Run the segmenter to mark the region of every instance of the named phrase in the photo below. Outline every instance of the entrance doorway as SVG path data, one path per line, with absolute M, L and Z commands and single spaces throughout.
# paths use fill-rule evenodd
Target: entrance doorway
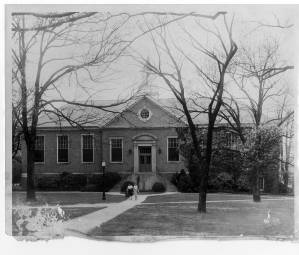
M 139 150 L 139 171 L 142 172 L 151 172 L 152 170 L 152 150 L 151 146 L 138 146 Z

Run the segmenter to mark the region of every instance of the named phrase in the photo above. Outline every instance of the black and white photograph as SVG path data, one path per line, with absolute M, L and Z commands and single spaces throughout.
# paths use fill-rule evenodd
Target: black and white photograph
M 128 242 L 159 242 L 167 240 L 250 240 L 297 241 L 299 236 L 296 209 L 296 177 L 296 115 L 298 76 L 298 5 L 120 5 L 18 5 L 5 5 L 5 159 L 5 233 L 18 241 L 38 241 L 63 239 L 69 237 L 99 241 Z

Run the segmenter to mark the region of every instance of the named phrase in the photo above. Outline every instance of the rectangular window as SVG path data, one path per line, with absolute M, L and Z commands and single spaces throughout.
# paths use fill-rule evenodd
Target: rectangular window
M 111 154 L 111 162 L 122 162 L 122 158 L 123 142 L 122 138 L 113 138 L 110 140 Z
M 60 135 L 62 136 L 57 136 L 57 150 L 58 148 L 57 161 L 59 163 L 67 163 L 68 161 L 68 136 L 64 135 Z
M 43 163 L 44 161 L 44 136 L 36 136 L 35 145 L 34 158 L 34 162 L 36 162 Z
M 93 135 L 82 135 L 82 162 L 85 163 L 93 163 L 94 159 L 94 144 Z
M 168 138 L 168 161 L 179 161 L 179 151 L 178 146 L 179 148 L 178 138 Z

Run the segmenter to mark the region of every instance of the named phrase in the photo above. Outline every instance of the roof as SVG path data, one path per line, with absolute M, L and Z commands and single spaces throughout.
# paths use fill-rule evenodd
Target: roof
M 149 99 L 158 105 L 170 114 L 186 124 L 186 120 L 179 102 L 174 98 L 167 98 L 155 99 L 149 96 L 142 96 L 123 104 L 106 107 L 107 111 L 96 108 L 76 105 L 65 105 L 60 108 L 60 110 L 66 118 L 59 118 L 54 113 L 42 114 L 39 119 L 38 126 L 40 128 L 54 128 L 77 127 L 79 126 L 100 128 L 107 127 L 111 121 L 118 117 L 121 117 L 121 113 L 133 106 L 137 103 L 145 98 Z M 193 112 L 192 115 L 195 125 L 207 125 L 208 121 L 208 115 L 203 113 Z M 241 123 L 252 123 L 252 118 L 248 111 L 244 108 L 240 109 L 242 118 Z M 117 102 L 116 100 L 96 100 L 91 103 L 95 106 L 108 106 Z M 189 99 L 187 103 L 190 110 L 191 111 L 199 108 Z M 217 118 L 216 125 L 220 124 L 224 125 L 226 123 L 222 118 Z M 208 105 L 207 100 L 202 100 L 202 105 Z M 267 119 L 266 114 L 263 119 Z M 65 120 L 69 118 L 69 121 Z

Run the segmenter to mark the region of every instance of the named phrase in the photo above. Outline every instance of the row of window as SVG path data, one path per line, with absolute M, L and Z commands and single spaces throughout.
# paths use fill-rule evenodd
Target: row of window
M 82 135 L 81 142 L 81 148 L 82 162 L 86 163 L 90 163 L 94 162 L 94 144 L 93 135 Z M 61 135 L 57 136 L 57 162 L 60 163 L 68 163 L 69 161 L 68 155 L 69 145 L 69 140 L 67 135 Z M 38 136 L 36 137 L 35 146 L 34 161 L 36 162 L 43 163 L 45 158 L 45 145 L 44 136 Z
M 93 135 L 82 135 L 81 142 L 81 147 L 82 163 L 94 163 L 94 142 Z M 67 135 L 58 135 L 57 138 L 57 163 L 69 163 L 69 152 L 68 154 L 69 146 L 69 140 Z M 114 163 L 121 163 L 123 160 L 123 138 L 110 138 L 110 161 Z M 43 163 L 45 159 L 45 145 L 44 136 L 36 136 L 35 148 L 34 161 L 36 162 Z M 167 146 L 168 152 L 167 156 L 169 161 L 179 161 L 178 140 L 177 138 L 172 137 L 168 139 Z

